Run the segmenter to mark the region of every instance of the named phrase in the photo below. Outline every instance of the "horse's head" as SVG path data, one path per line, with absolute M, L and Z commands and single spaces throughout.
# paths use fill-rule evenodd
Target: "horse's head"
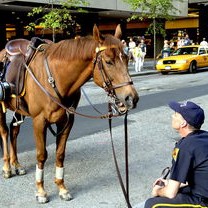
M 110 101 L 115 105 L 116 111 L 122 114 L 132 108 L 135 108 L 139 98 L 128 72 L 128 58 L 125 54 L 123 50 L 123 45 L 120 40 L 121 34 L 121 30 L 120 25 L 118 25 L 115 32 L 115 35 L 101 35 L 97 27 L 98 26 L 94 26 L 93 31 L 93 35 L 94 39 L 98 42 L 98 46 L 96 49 L 96 57 L 94 61 L 94 70 L 93 74 L 95 83 L 106 90 L 110 98 Z

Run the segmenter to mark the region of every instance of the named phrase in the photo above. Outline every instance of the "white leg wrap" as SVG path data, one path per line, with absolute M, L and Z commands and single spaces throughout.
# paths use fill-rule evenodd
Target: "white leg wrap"
M 36 181 L 39 182 L 43 181 L 44 175 L 44 170 L 43 169 L 39 169 L 37 164 L 36 166 Z
M 64 168 L 62 167 L 63 168 L 57 167 L 56 168 L 56 172 L 55 177 L 58 179 L 63 179 L 64 177 Z

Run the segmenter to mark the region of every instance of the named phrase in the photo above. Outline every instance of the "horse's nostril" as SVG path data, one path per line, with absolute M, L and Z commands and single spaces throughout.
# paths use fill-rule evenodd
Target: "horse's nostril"
M 125 99 L 126 105 L 131 108 L 135 108 L 139 99 L 138 96 L 134 97 L 130 96 L 127 96 Z
M 128 100 L 130 96 L 127 96 L 125 99 L 125 101 L 129 101 Z
M 126 102 L 128 106 L 133 106 L 133 98 L 131 96 L 127 96 L 125 99 Z

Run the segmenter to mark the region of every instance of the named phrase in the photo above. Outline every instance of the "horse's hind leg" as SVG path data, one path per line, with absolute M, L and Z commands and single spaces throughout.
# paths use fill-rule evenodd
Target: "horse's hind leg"
M 17 137 L 19 133 L 20 129 L 20 125 L 14 126 L 14 124 L 18 119 L 18 121 L 23 118 L 22 117 L 20 114 L 15 113 L 15 119 L 13 116 L 13 119 L 11 123 L 10 124 L 10 164 L 14 167 L 16 175 L 25 175 L 26 173 L 26 171 L 24 167 L 19 163 L 17 155 Z
M 8 128 L 6 124 L 6 115 L 3 111 L 2 106 L 0 106 L 0 135 L 2 140 L 3 154 L 4 165 L 3 166 L 2 173 L 4 178 L 10 178 L 12 176 L 12 172 L 10 164 L 9 150 L 8 139 Z

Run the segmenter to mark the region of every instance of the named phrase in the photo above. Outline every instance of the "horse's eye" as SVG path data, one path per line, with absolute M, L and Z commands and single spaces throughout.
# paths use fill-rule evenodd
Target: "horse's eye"
M 107 65 L 113 65 L 113 62 L 109 60 L 107 60 L 105 61 Z

